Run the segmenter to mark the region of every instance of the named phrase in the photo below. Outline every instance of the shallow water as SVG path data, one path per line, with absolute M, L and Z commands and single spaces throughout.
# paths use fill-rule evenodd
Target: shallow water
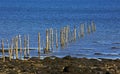
M 89 35 L 85 34 L 85 37 L 78 40 L 75 43 L 69 44 L 66 48 L 62 49 L 59 47 L 58 49 L 54 48 L 54 51 L 51 53 L 46 55 L 53 56 L 57 56 L 62 57 L 66 55 L 70 55 L 74 57 L 79 57 L 98 58 L 120 58 L 120 10 L 120 1 L 118 0 L 92 0 L 93 1 L 87 0 L 40 0 L 14 0 L 0 0 L 0 39 L 9 39 L 9 40 L 13 37 L 19 34 L 23 35 L 22 36 L 29 34 L 31 40 L 30 41 L 30 47 L 33 48 L 37 48 L 37 33 L 41 31 L 42 40 L 44 40 L 45 36 L 45 30 L 48 28 L 55 28 L 59 30 L 62 26 L 63 27 L 69 24 L 71 28 L 75 25 L 79 27 L 80 23 L 85 23 L 86 25 L 90 23 L 91 20 L 94 20 L 96 24 L 97 30 L 97 31 L 92 34 Z M 37 56 L 37 50 L 31 51 L 31 56 Z M 100 55 L 96 55 L 95 53 L 100 53 Z M 44 56 L 46 54 L 40 54 Z M 6 44 L 5 47 L 7 47 Z M 114 47 L 116 48 L 111 48 Z

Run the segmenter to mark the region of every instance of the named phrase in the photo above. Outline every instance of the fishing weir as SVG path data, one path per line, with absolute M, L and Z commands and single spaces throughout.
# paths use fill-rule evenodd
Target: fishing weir
M 14 37 L 13 38 L 8 40 L 9 39 L 2 39 L 1 42 L 1 50 L 0 48 L 1 57 L 3 60 L 3 62 L 5 62 L 5 58 L 8 57 L 10 61 L 13 59 L 19 60 L 18 59 L 22 60 L 29 59 L 31 55 L 30 52 L 32 50 L 37 50 L 38 52 L 34 54 L 38 54 L 38 58 L 40 59 L 41 53 L 46 54 L 53 52 L 54 50 L 59 48 L 63 49 L 65 48 L 74 42 L 75 42 L 80 39 L 85 37 L 85 34 L 89 34 L 87 35 L 94 33 L 96 30 L 96 26 L 94 22 L 92 20 L 90 24 L 85 24 L 83 23 L 78 26 L 73 25 L 75 26 L 72 28 L 71 29 L 69 25 L 68 25 L 64 27 L 60 28 L 60 30 L 55 29 L 51 28 L 45 30 L 45 41 L 41 36 L 42 32 L 38 32 L 38 37 L 35 39 L 37 39 L 38 47 L 35 49 L 31 48 L 30 45 L 30 40 L 31 42 L 29 35 L 24 35 L 24 37 L 20 37 L 22 36 L 19 34 Z M 5 47 L 6 45 L 6 49 Z M 34 57 L 33 55 L 32 57 Z

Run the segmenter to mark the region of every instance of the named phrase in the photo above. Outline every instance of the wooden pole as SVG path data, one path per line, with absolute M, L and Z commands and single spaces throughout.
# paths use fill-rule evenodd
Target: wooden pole
M 66 40 L 67 44 L 69 39 L 69 34 L 70 28 L 71 27 L 67 26 L 67 31 Z
M 38 55 L 40 59 L 40 31 L 38 34 Z
M 64 40 L 63 29 L 61 29 L 60 34 L 60 40 L 61 46 L 63 49 L 64 45 Z
M 81 24 L 81 28 L 80 26 L 81 30 L 81 37 L 84 37 L 84 24 Z
M 60 31 L 60 44 L 62 48 L 62 28 Z
M 68 45 L 69 40 L 69 36 L 70 28 L 71 27 L 67 26 L 66 38 L 66 41 Z
M 62 37 L 63 47 L 65 47 L 65 43 L 66 33 L 65 35 L 66 32 L 65 31 L 66 27 L 63 27 L 63 33 L 62 31 L 63 35 Z
M 51 49 L 51 31 L 52 30 L 48 29 L 48 49 Z
M 9 59 L 11 62 L 12 56 L 11 45 L 9 47 Z
M 53 50 L 54 41 L 53 38 L 53 29 L 51 27 L 51 49 Z
M 73 42 L 74 38 L 73 34 L 73 30 L 71 30 L 70 33 L 70 42 Z
M 7 42 L 8 53 L 10 54 L 9 49 L 9 43 L 7 38 L 6 42 Z
M 67 45 L 67 26 L 63 29 L 65 29 L 64 34 L 65 32 L 65 39 L 64 37 L 65 41 L 65 45 Z
M 49 39 L 48 32 L 48 28 L 46 31 L 46 44 L 45 53 L 49 51 Z
M 63 43 L 65 47 L 66 37 L 66 27 L 63 27 Z
M 8 51 L 9 55 L 9 59 L 11 62 L 11 48 L 9 47 L 9 43 L 7 39 Z
M 94 22 L 92 20 L 91 24 L 92 28 L 92 32 L 95 32 L 96 31 L 96 27 Z
M 68 32 L 69 30 L 68 35 L 69 36 L 68 39 L 69 43 L 71 43 L 71 35 L 72 37 L 71 33 L 71 29 L 69 28 Z
M 27 39 L 27 56 L 30 57 L 29 45 L 29 39 L 30 41 L 29 36 L 28 34 Z
M 11 46 L 10 44 L 9 51 L 9 59 L 11 62 L 12 56 Z
M 56 34 L 56 48 L 58 48 L 58 40 L 57 29 L 55 30 Z
M 49 48 L 52 49 L 52 28 L 50 28 L 48 33 L 49 41 Z
M 18 37 L 17 35 L 15 39 L 16 45 L 15 43 L 16 47 L 16 59 L 18 59 Z
M 24 36 L 24 59 L 26 56 L 26 36 Z
M 69 36 L 69 43 L 71 43 L 72 39 L 72 33 L 70 29 Z
M 74 41 L 76 41 L 76 26 L 74 26 Z
M 3 63 L 4 61 L 5 63 L 5 58 L 4 47 L 4 42 L 5 41 L 1 40 L 2 52 Z
M 90 34 L 91 30 L 91 26 L 89 24 L 87 30 L 88 34 Z
M 22 44 L 21 39 L 21 35 L 19 35 L 19 39 L 20 45 L 20 59 L 22 59 Z
M 13 53 L 12 56 L 13 54 L 13 58 L 14 60 L 15 50 L 15 38 L 12 39 L 13 49 Z
M 60 44 L 62 47 L 62 30 L 60 30 Z
M 14 59 L 16 59 L 16 37 L 14 37 Z
M 81 28 L 79 26 L 78 35 L 79 40 L 81 36 Z
M 10 54 L 9 58 L 10 56 L 10 62 L 12 58 L 12 54 L 13 46 L 13 40 L 11 41 L 10 50 Z

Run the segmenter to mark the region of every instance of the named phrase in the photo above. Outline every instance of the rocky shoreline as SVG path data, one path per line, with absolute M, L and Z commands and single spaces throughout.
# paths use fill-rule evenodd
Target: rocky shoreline
M 3 63 L 1 58 L 0 61 L 0 74 L 120 74 L 120 59 L 114 59 L 116 60 L 108 59 L 94 59 L 80 58 L 76 58 L 69 56 L 68 56 L 61 58 L 55 57 L 54 59 L 49 57 L 47 57 L 41 60 L 36 57 L 33 57 L 27 60 L 16 60 L 12 59 L 10 62 L 9 59 L 5 58 L 8 59 L 4 62 Z

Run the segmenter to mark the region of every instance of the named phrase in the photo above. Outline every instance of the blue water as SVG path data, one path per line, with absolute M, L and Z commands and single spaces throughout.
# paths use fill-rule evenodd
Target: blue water
M 72 27 L 75 25 L 79 27 L 80 23 L 84 23 L 88 24 L 90 21 L 94 20 L 96 24 L 97 30 L 96 32 L 90 35 L 86 34 L 84 38 L 78 40 L 74 43 L 68 45 L 65 49 L 61 49 L 60 46 L 56 51 L 55 47 L 53 52 L 46 55 L 53 56 L 57 56 L 62 57 L 66 55 L 70 55 L 74 57 L 78 57 L 97 58 L 120 58 L 120 0 L 0 0 L 0 39 L 7 39 L 9 40 L 13 37 L 19 34 L 23 35 L 22 36 L 29 34 L 31 40 L 30 41 L 30 47 L 33 48 L 37 48 L 37 36 L 38 32 L 40 32 L 42 37 L 41 37 L 43 41 L 45 37 L 45 30 L 48 28 L 57 28 L 58 30 L 63 27 L 67 25 L 71 25 L 69 26 Z M 37 50 L 35 50 L 30 52 L 32 57 L 33 56 L 37 56 Z M 101 55 L 95 55 L 95 53 L 101 53 Z M 118 49 L 112 49 L 112 47 L 116 47 Z M 40 54 L 43 55 L 45 54 Z

